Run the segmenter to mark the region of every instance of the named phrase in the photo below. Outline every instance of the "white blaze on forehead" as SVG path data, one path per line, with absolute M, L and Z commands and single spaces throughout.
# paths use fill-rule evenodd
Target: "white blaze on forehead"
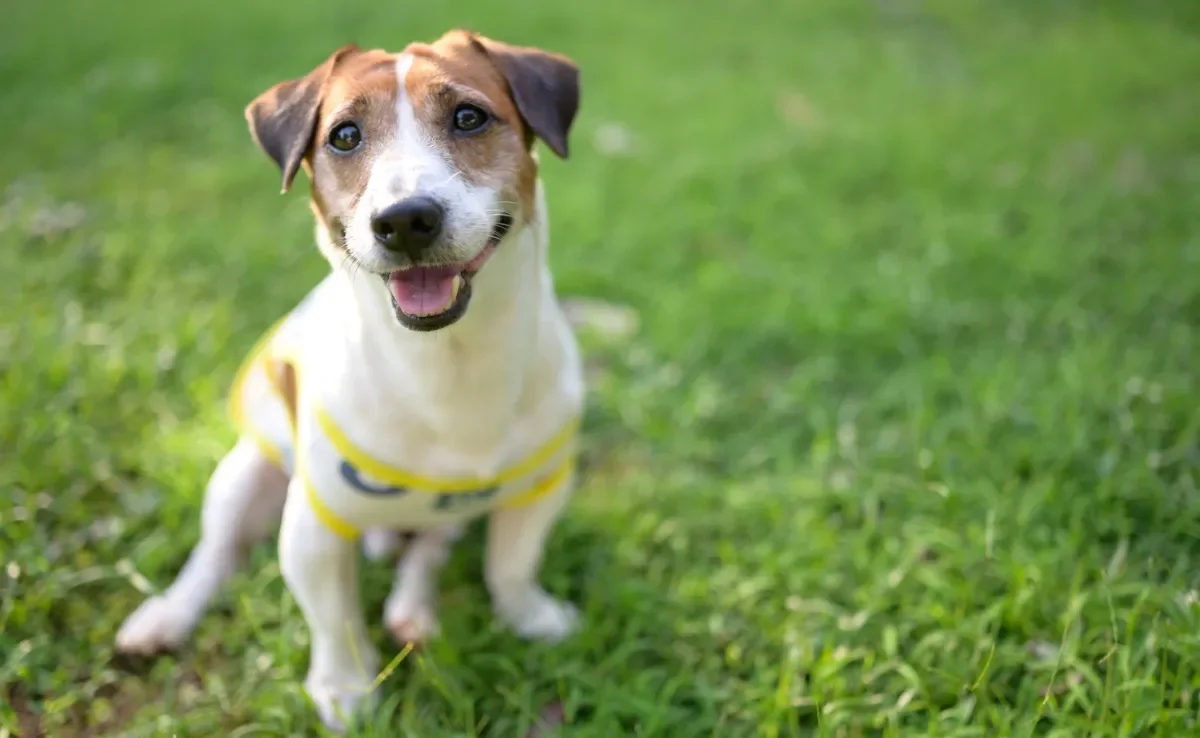
M 380 164 L 387 167 L 389 176 L 393 179 L 391 187 L 407 195 L 441 189 L 454 175 L 449 153 L 440 149 L 435 139 L 419 119 L 412 99 L 407 88 L 408 79 L 414 60 L 413 54 L 404 53 L 398 56 L 396 62 L 397 86 L 396 111 L 397 121 L 396 138 L 387 156 L 381 157 Z

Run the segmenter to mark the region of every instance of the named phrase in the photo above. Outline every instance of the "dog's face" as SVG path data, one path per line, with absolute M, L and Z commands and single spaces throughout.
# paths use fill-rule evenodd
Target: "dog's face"
M 468 310 L 472 280 L 514 225 L 526 222 L 534 206 L 537 165 L 530 149 L 538 136 L 559 156 L 566 158 L 568 134 L 579 105 L 578 68 L 567 58 L 539 50 L 511 46 L 462 31 L 452 31 L 431 45 L 412 44 L 399 54 L 342 47 L 307 77 L 278 84 L 255 99 L 245 110 L 253 137 L 283 171 L 284 192 L 302 165 L 312 180 L 311 205 L 335 252 L 327 255 L 334 264 L 373 272 L 386 284 L 397 320 L 412 330 L 432 331 L 452 324 Z

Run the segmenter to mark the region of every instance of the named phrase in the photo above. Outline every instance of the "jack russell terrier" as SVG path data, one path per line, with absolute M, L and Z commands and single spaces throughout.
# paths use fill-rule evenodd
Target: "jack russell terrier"
M 310 667 L 305 686 L 327 727 L 340 731 L 355 711 L 372 706 L 380 658 L 367 636 L 357 585 L 357 540 L 371 556 L 388 552 L 399 530 L 415 534 L 397 563 L 396 582 L 384 609 L 385 624 L 400 642 L 417 642 L 436 633 L 435 577 L 464 521 L 488 514 L 485 578 L 496 614 L 522 637 L 553 640 L 567 636 L 577 624 L 577 610 L 542 590 L 536 577 L 546 538 L 571 495 L 584 389 L 580 352 L 557 298 L 547 262 L 548 216 L 533 145 L 536 136 L 563 159 L 579 104 L 579 69 L 566 57 L 454 30 L 431 44 L 414 43 L 398 54 L 346 45 L 308 75 L 272 86 L 245 109 L 252 137 L 281 170 L 284 193 L 302 165 L 309 177 L 318 246 L 332 272 L 258 342 L 236 378 L 229 404 L 241 437 L 215 469 L 204 496 L 200 540 L 173 585 L 132 612 L 115 638 L 120 652 L 146 654 L 177 646 L 190 634 L 220 583 L 235 572 L 248 547 L 278 527 L 281 572 L 311 631 Z

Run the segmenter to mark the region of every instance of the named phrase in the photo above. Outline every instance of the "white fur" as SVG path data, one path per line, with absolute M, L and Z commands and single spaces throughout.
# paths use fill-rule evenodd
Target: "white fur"
M 556 299 L 546 257 L 548 234 L 546 206 L 540 184 L 530 223 L 518 216 L 507 238 L 474 280 L 471 305 L 459 322 L 434 333 L 413 332 L 397 323 L 386 287 L 378 276 L 331 259 L 339 286 L 337 329 L 323 336 L 319 353 L 329 362 L 315 369 L 337 380 L 319 383 L 318 400 L 355 419 L 355 428 L 394 455 L 402 451 L 406 471 L 432 477 L 490 477 L 542 445 L 583 409 L 582 367 L 575 340 Z M 163 596 L 150 599 L 127 619 L 116 639 L 119 650 L 149 652 L 178 645 L 187 637 L 221 581 L 234 571 L 241 550 L 267 533 L 283 505 L 279 550 L 283 575 L 311 629 L 312 649 L 306 686 L 327 726 L 340 730 L 351 712 L 372 701 L 368 690 L 381 660 L 367 637 L 357 590 L 357 547 L 322 526 L 294 483 L 283 495 L 287 479 L 247 440 L 240 440 L 216 469 L 205 497 L 201 540 L 180 575 Z M 498 616 L 525 637 L 555 639 L 568 635 L 578 619 L 574 608 L 551 597 L 536 583 L 544 542 L 572 492 L 573 480 L 530 506 L 491 511 L 485 563 L 486 583 Z M 397 139 L 373 165 L 366 198 L 352 228 L 351 246 L 364 266 L 371 267 L 369 229 L 361 219 L 374 207 L 413 194 L 437 191 L 447 204 L 452 225 L 471 257 L 487 239 L 476 222 L 496 206 L 497 192 L 467 185 L 419 128 L 406 94 L 400 95 Z M 397 582 L 385 608 L 386 624 L 402 641 L 427 637 L 437 632 L 434 598 L 436 574 L 458 532 L 456 524 L 419 531 L 397 564 Z M 387 554 L 395 545 L 394 533 L 369 531 L 370 551 Z M 411 58 L 401 56 L 397 66 L 401 91 Z M 332 245 L 323 239 L 322 251 L 333 254 Z

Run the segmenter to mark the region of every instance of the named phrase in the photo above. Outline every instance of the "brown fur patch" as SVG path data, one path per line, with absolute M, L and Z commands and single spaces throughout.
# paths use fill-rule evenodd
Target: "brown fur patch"
M 423 126 L 435 139 L 435 145 L 453 158 L 455 168 L 473 183 L 498 186 L 506 197 L 516 196 L 526 216 L 532 212 L 538 167 L 530 152 L 532 134 L 527 128 L 511 96 L 506 80 L 498 69 L 464 31 L 452 31 L 433 44 L 412 44 L 405 51 L 415 58 L 405 81 L 406 91 Z M 473 135 L 456 134 L 453 125 L 454 111 L 463 103 L 479 106 L 493 118 L 488 127 Z
M 290 427 L 295 431 L 297 420 L 297 386 L 295 366 L 289 361 L 281 360 L 269 360 L 266 365 L 268 378 L 276 394 L 282 402 L 288 415 Z
M 390 145 L 396 134 L 396 103 L 398 92 L 394 55 L 375 50 L 362 52 L 340 64 L 328 83 L 321 102 L 316 131 L 306 167 L 311 181 L 311 199 L 314 212 L 334 238 L 334 242 L 340 244 L 339 223 L 350 214 L 367 187 L 371 165 L 377 154 Z M 362 136 L 362 144 L 355 151 L 343 154 L 332 151 L 325 145 L 334 129 L 346 122 L 357 124 Z

